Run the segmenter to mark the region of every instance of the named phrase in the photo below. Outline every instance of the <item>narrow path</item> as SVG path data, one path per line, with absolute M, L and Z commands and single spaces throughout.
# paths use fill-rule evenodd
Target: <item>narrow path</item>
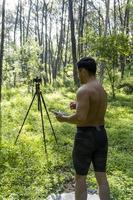
M 74 192 L 70 192 L 68 193 L 58 194 L 54 195 L 56 194 L 52 194 L 46 199 L 49 200 L 75 200 L 74 196 Z M 96 191 L 88 190 L 88 196 L 87 200 L 100 200 L 98 194 L 97 196 Z

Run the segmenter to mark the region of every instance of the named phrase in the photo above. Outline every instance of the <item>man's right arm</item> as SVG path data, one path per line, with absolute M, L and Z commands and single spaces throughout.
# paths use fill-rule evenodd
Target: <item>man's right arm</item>
M 84 90 L 86 89 L 82 89 L 80 90 L 79 90 L 77 94 L 77 98 L 76 113 L 70 116 L 62 116 L 58 117 L 56 116 L 59 121 L 61 122 L 65 122 L 75 124 L 82 124 L 86 123 L 87 118 L 89 110 L 89 97 L 90 99 L 88 91 Z

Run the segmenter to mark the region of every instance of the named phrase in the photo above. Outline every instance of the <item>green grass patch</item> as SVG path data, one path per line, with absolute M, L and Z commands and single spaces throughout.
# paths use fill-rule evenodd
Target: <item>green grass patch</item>
M 57 122 L 54 115 L 50 112 L 49 113 L 56 135 L 58 142 L 57 146 L 44 108 L 44 113 L 45 131 L 48 157 L 48 162 L 45 152 L 42 130 L 40 114 L 37 107 L 37 99 L 34 103 L 18 140 L 17 146 L 14 143 L 32 98 L 32 95 L 27 93 L 26 87 L 14 89 L 8 90 L 4 89 L 4 96 L 2 106 L 2 135 L 3 133 L 2 142 L 2 146 L 0 152 L 0 198 L 11 199 L 41 199 L 45 199 L 51 193 L 56 192 L 54 193 L 62 192 L 65 188 L 67 184 L 73 182 L 74 176 L 73 166 L 71 156 L 73 145 L 74 136 L 76 131 L 75 126 L 64 123 L 64 124 Z M 109 146 L 107 172 L 111 190 L 111 194 L 115 200 L 131 200 L 133 191 L 133 174 L 132 170 L 133 162 L 132 156 L 133 152 L 133 125 L 132 121 L 133 111 L 133 104 L 132 103 L 133 95 L 125 95 L 121 90 L 117 95 L 117 97 L 114 101 L 109 95 L 108 102 L 108 108 L 106 116 L 106 124 L 109 142 Z M 48 91 L 47 87 L 43 92 L 46 104 L 49 111 L 54 110 L 61 110 L 71 114 L 72 112 L 69 108 L 69 103 L 75 99 L 75 95 L 73 91 L 69 90 L 69 88 L 62 88 L 57 90 L 50 88 Z M 97 186 L 92 167 L 91 168 L 88 175 L 87 182 L 89 188 L 96 189 Z

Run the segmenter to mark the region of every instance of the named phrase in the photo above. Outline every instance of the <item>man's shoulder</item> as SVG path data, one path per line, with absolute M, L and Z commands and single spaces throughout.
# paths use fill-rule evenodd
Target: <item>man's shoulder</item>
M 82 85 L 77 91 L 77 95 L 85 95 L 83 94 L 90 95 L 91 93 L 91 89 L 92 91 L 91 87 L 89 87 L 86 85 Z

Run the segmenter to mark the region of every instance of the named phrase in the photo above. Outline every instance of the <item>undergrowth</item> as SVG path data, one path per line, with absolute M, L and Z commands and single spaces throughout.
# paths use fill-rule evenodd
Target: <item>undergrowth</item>
M 64 191 L 66 184 L 73 182 L 74 176 L 73 166 L 71 156 L 73 145 L 74 136 L 76 129 L 74 125 L 64 124 L 57 122 L 51 110 L 61 110 L 71 114 L 72 112 L 69 108 L 69 102 L 75 100 L 75 93 L 67 88 L 58 89 L 57 90 L 50 88 L 50 92 L 46 87 L 43 91 L 43 94 L 56 135 L 58 143 L 57 145 L 44 108 L 44 118 L 46 141 L 47 150 L 48 154 L 46 156 L 44 145 L 44 140 L 42 130 L 40 113 L 38 112 L 37 101 L 34 102 L 16 145 L 14 143 L 32 98 L 31 94 L 28 94 L 25 87 L 20 88 L 13 89 L 4 89 L 4 96 L 2 106 L 2 114 L 3 112 L 2 121 L 2 145 L 0 151 L 0 199 L 15 200 L 23 199 L 34 200 L 45 199 L 51 193 L 58 193 Z M 108 134 L 109 144 L 107 174 L 111 189 L 111 194 L 114 200 L 131 200 L 133 192 L 133 170 L 132 172 L 133 161 L 132 157 L 133 151 L 133 125 L 132 121 L 133 111 L 133 105 L 132 103 L 133 95 L 125 95 L 121 90 L 117 95 L 117 97 L 114 101 L 109 95 L 108 102 L 108 108 L 106 116 L 106 126 Z M 89 188 L 96 189 L 97 186 L 92 167 L 91 168 L 88 175 L 87 182 Z

